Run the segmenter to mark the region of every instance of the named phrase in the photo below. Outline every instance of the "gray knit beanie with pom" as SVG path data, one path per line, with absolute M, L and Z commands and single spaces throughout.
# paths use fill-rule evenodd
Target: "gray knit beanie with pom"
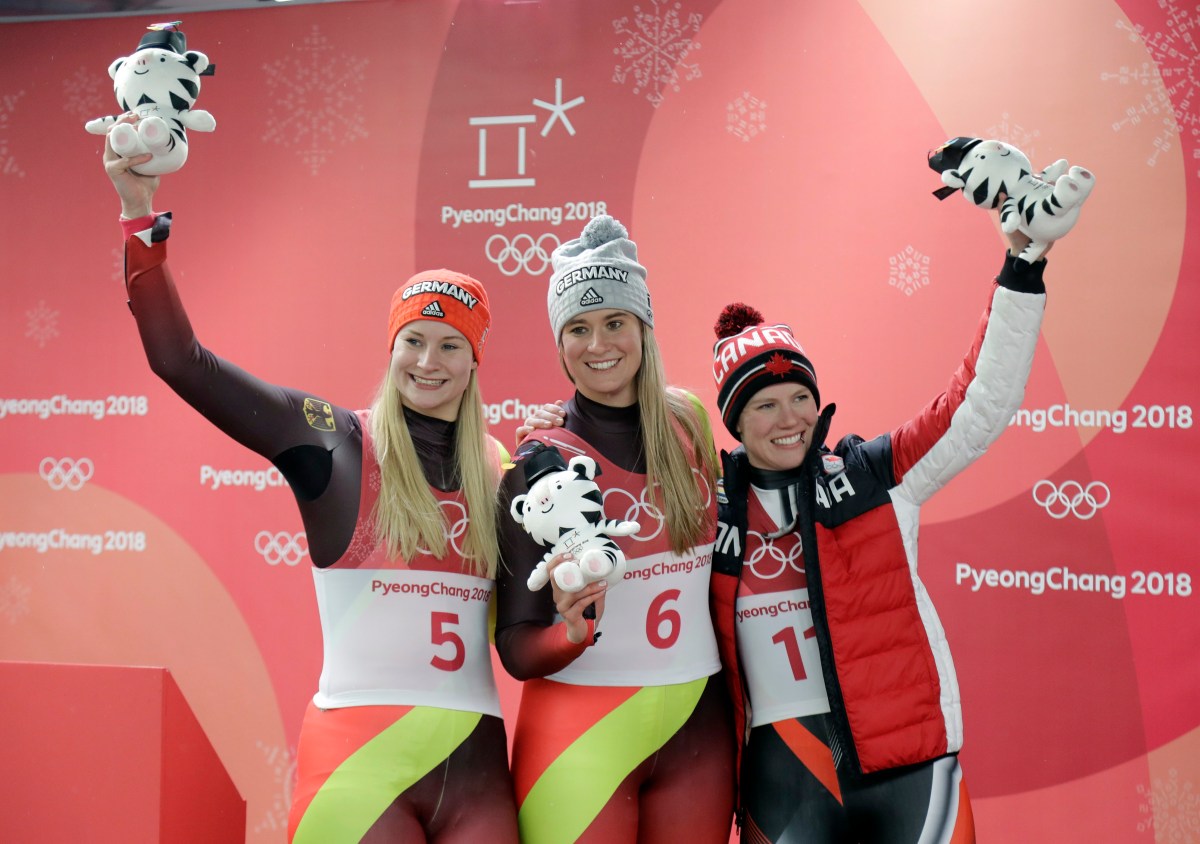
M 547 300 L 550 321 L 556 342 L 560 340 L 562 329 L 568 321 L 583 312 L 602 309 L 627 311 L 637 316 L 649 327 L 653 327 L 653 316 L 646 279 L 646 269 L 637 262 L 637 248 L 623 225 L 607 214 L 594 217 L 586 226 L 578 239 L 569 241 L 556 248 L 551 256 L 553 271 L 549 285 Z

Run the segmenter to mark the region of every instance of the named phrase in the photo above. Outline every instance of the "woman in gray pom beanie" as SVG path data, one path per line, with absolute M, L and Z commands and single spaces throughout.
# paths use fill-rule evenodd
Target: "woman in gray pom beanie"
M 532 592 L 525 583 L 545 551 L 516 522 L 503 521 L 495 645 L 507 670 L 524 684 L 513 752 L 522 842 L 654 841 L 728 842 L 732 822 L 735 744 L 709 605 L 711 561 L 715 536 L 714 448 L 706 414 L 694 396 L 666 385 L 644 268 L 624 226 L 608 215 L 591 220 L 579 237 L 554 250 L 547 305 L 561 364 L 577 390 L 565 406 L 565 426 L 537 429 L 517 450 L 516 467 L 507 473 L 501 489 L 510 501 L 525 492 L 552 448 L 593 458 L 606 518 L 638 522 L 637 534 L 615 538 L 629 566 L 614 597 L 606 602 L 603 579 L 570 594 L 557 586 Z M 550 560 L 551 567 L 572 558 L 565 553 Z

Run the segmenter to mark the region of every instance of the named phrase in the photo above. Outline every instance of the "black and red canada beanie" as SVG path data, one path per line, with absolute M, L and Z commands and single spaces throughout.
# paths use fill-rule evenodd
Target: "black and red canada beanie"
M 799 383 L 809 388 L 818 407 L 820 402 L 815 369 L 787 324 L 764 325 L 762 313 L 742 303 L 733 303 L 725 307 L 714 326 L 718 339 L 714 347 L 714 378 L 718 389 L 717 403 L 724 425 L 735 438 L 740 439 L 736 429 L 741 412 L 752 397 L 763 388 L 785 382 Z

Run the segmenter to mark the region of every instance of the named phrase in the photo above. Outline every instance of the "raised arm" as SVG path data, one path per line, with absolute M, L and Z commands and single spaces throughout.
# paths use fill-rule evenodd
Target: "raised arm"
M 329 449 L 344 437 L 349 425 L 337 425 L 334 408 L 321 399 L 262 381 L 202 347 L 194 332 L 166 261 L 169 224 L 153 212 L 153 202 L 160 178 L 137 175 L 129 169 L 147 156 L 124 159 L 117 155 L 106 141 L 104 164 L 121 200 L 123 225 L 126 230 L 125 253 L 127 295 L 151 368 L 183 398 L 228 435 L 270 460 L 286 449 L 303 444 L 317 444 Z
M 359 426 L 354 413 L 300 391 L 270 384 L 210 352 L 197 340 L 166 262 L 170 215 L 156 215 L 152 206 L 160 178 L 137 174 L 128 169 L 149 157 L 120 158 L 106 141 L 104 157 L 105 168 L 120 198 L 125 239 L 126 290 L 150 367 L 181 397 L 232 438 L 273 462 L 284 474 L 301 504 L 314 561 L 325 564 L 340 554 L 352 530 L 357 499 L 357 479 L 361 474 L 361 440 L 353 439 L 358 448 L 338 449 Z M 355 493 L 346 500 L 310 504 L 321 498 L 336 479 L 338 489 Z
M 899 492 L 915 504 L 922 503 L 985 452 L 1005 429 L 1022 401 L 1038 339 L 1045 305 L 1044 259 L 1031 264 L 1014 258 L 1022 248 L 1020 233 L 1016 233 L 980 321 L 974 339 L 946 389 L 913 418 L 891 433 L 892 467 Z

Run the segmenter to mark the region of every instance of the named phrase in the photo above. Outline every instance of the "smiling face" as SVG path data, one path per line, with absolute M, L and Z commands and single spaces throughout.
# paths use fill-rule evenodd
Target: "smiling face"
M 156 106 L 160 117 L 166 118 L 192 106 L 198 97 L 201 81 L 195 65 L 203 57 L 199 71 L 208 66 L 208 59 L 200 53 L 193 51 L 184 56 L 169 50 L 157 48 L 147 48 L 136 51 L 133 55 L 116 60 L 110 65 L 109 73 L 114 81 L 114 90 L 118 102 L 125 111 L 136 111 L 143 116 L 148 116 Z
M 642 334 L 641 321 L 630 313 L 618 310 L 598 310 L 581 313 L 567 322 L 560 336 L 560 353 L 564 366 L 579 392 L 590 400 L 613 407 L 628 407 L 636 402 L 636 377 L 642 362 Z
M 390 373 L 404 406 L 424 415 L 447 421 L 455 420 L 472 371 L 477 367 L 470 345 L 465 336 L 448 324 L 430 320 L 420 320 L 406 323 L 397 334 L 393 347 Z
M 761 469 L 779 471 L 794 469 L 801 464 L 811 443 L 812 433 L 818 418 L 818 407 L 810 389 L 801 383 L 784 382 L 760 389 L 746 405 L 738 419 L 737 432 L 743 443 L 751 465 Z

